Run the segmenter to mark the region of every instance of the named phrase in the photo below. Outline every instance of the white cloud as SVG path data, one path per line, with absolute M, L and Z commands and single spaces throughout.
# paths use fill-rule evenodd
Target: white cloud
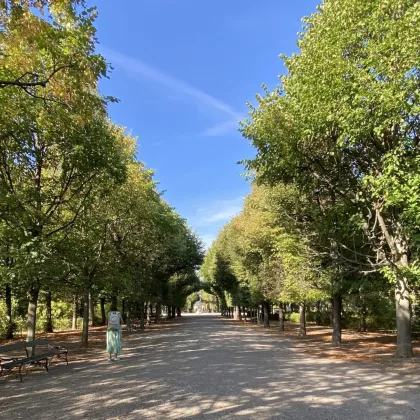
M 153 81 L 158 84 L 163 86 L 180 95 L 187 96 L 191 98 L 198 103 L 223 113 L 229 117 L 228 121 L 216 124 L 216 125 L 205 130 L 202 134 L 208 136 L 217 136 L 231 131 L 238 126 L 237 122 L 243 117 L 229 105 L 200 89 L 190 84 L 154 68 L 148 65 L 139 59 L 127 56 L 111 49 L 101 46 L 100 51 L 112 64 L 116 68 L 122 68 L 130 75 Z
M 236 215 L 241 211 L 244 197 L 240 197 L 229 200 L 217 200 L 207 204 L 206 208 L 200 208 L 196 213 L 200 213 L 200 217 L 195 223 L 200 226 L 212 224 L 220 222 L 226 222 Z
M 241 118 L 237 118 L 220 123 L 219 123 L 205 130 L 202 134 L 205 136 L 212 137 L 221 135 L 234 131 L 235 129 L 237 130 L 239 126 L 238 121 Z

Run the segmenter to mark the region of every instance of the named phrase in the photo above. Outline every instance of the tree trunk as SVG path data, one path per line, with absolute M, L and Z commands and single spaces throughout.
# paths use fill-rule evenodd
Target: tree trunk
M 106 318 L 105 305 L 105 301 L 106 301 L 105 297 L 101 297 L 100 300 L 101 319 L 101 324 L 104 325 L 106 324 Z
M 11 288 L 9 284 L 5 284 L 5 293 L 6 315 L 6 339 L 13 339 L 13 328 L 12 307 L 12 293 Z
M 176 308 L 177 314 L 176 315 L 177 317 L 181 317 L 181 308 L 179 307 Z
M 335 294 L 332 300 L 332 342 L 333 345 L 337 346 L 341 344 L 341 320 L 342 300 L 342 296 L 338 294 Z
M 361 323 L 360 328 L 361 332 L 366 332 L 367 330 L 367 318 L 366 320 L 367 314 L 367 309 L 366 304 L 363 299 L 362 303 L 361 314 Z
M 316 303 L 316 315 L 315 317 L 316 325 L 319 326 L 321 325 L 321 301 L 318 300 Z
M 88 340 L 89 318 L 89 293 L 85 291 L 82 302 L 83 306 L 83 324 L 82 329 L 81 346 L 85 348 L 89 347 L 88 346 Z
M 155 319 L 155 323 L 160 323 L 162 311 L 162 307 L 161 303 L 156 303 L 156 310 Z
M 258 305 L 256 309 L 256 319 L 258 324 L 262 323 L 261 322 L 260 311 L 260 305 Z
M 234 308 L 234 318 L 235 320 L 239 320 L 239 308 L 240 307 L 236 306 Z
M 27 333 L 26 342 L 30 342 L 35 340 L 36 328 L 36 320 L 37 310 L 39 291 L 39 286 L 31 286 L 29 294 L 29 299 L 27 315 Z M 28 350 L 29 355 L 33 355 L 35 350 L 34 347 Z
M 89 294 L 89 309 L 91 326 L 96 326 L 95 313 L 94 302 L 91 291 Z
M 123 297 L 122 302 L 122 308 L 121 315 L 124 322 L 126 322 L 126 301 Z
M 150 302 L 150 304 L 146 303 L 146 318 L 147 322 L 146 322 L 148 326 L 151 324 L 151 311 L 152 307 Z
M 175 318 L 176 314 L 175 313 L 176 309 L 175 306 L 172 306 L 171 308 L 172 312 L 171 317 L 174 318 Z
M 409 358 L 413 356 L 411 337 L 411 304 L 406 279 L 402 278 L 397 279 L 395 291 L 396 309 L 397 340 L 397 349 L 396 353 L 397 357 L 405 358 Z
M 111 298 L 111 306 L 110 310 L 113 311 L 117 311 L 118 309 L 118 299 L 117 295 L 112 295 Z
M 307 336 L 306 335 L 306 308 L 305 303 L 300 303 L 299 306 L 300 322 L 299 333 L 299 337 Z
M 279 327 L 280 331 L 284 331 L 284 314 L 283 305 L 280 301 L 279 306 Z
M 270 305 L 268 301 L 267 301 L 263 303 L 264 319 L 264 328 L 268 328 L 270 325 L 269 321 L 269 317 Z
M 140 329 L 143 330 L 144 330 L 145 326 L 145 319 L 144 306 L 144 302 L 141 302 L 139 306 L 140 322 Z
M 241 306 L 238 306 L 237 309 L 237 317 L 239 321 L 242 321 Z
M 50 290 L 47 292 L 46 299 L 46 317 L 45 332 L 50 333 L 54 332 L 53 331 L 52 314 L 52 294 Z
M 131 304 L 129 300 L 127 300 L 126 303 L 126 318 L 125 322 L 126 324 L 126 328 L 128 332 L 131 332 Z
M 74 295 L 73 296 L 73 305 L 72 324 L 72 330 L 76 330 L 77 328 L 77 324 L 78 306 L 78 299 L 76 294 Z
M 247 318 L 247 314 L 245 306 L 243 306 L 242 311 L 243 309 L 243 314 L 245 322 L 246 322 Z

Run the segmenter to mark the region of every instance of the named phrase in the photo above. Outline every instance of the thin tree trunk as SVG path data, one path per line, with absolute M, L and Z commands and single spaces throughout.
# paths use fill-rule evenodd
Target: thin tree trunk
M 177 317 L 181 317 L 181 308 L 179 307 L 176 308 L 177 314 L 176 315 Z
M 306 335 L 306 308 L 305 303 L 300 303 L 299 306 L 300 323 L 299 332 L 299 337 L 307 336 Z
M 105 303 L 106 299 L 105 297 L 101 297 L 100 300 L 101 319 L 101 323 L 102 325 L 106 325 L 106 320 Z
M 39 286 L 32 286 L 30 290 L 27 317 L 27 333 L 26 342 L 30 342 L 35 340 L 36 328 L 36 321 L 37 309 L 39 293 Z M 29 354 L 33 356 L 35 348 L 29 349 Z
M 89 293 L 85 291 L 82 302 L 83 308 L 83 324 L 82 329 L 81 346 L 85 348 L 89 347 L 88 346 L 88 341 L 89 319 Z
M 126 321 L 125 319 L 126 324 L 126 328 L 128 332 L 131 332 L 131 304 L 129 300 L 127 300 L 126 303 Z
M 11 288 L 9 284 L 5 284 L 5 293 L 6 315 L 6 339 L 13 339 L 13 328 L 12 307 L 12 292 Z
M 342 322 L 341 318 L 342 302 L 342 296 L 338 294 L 333 296 L 332 307 L 332 344 L 336 346 L 341 345 L 341 326 Z
M 176 309 L 175 306 L 173 306 L 171 307 L 172 311 L 171 317 L 174 318 L 175 318 L 176 314 L 175 313 Z
M 315 318 L 316 322 L 316 325 L 319 326 L 321 325 L 321 302 L 319 299 L 316 303 L 316 314 Z
M 146 311 L 147 323 L 148 327 L 151 323 L 151 302 L 150 304 L 146 304 Z
M 145 326 L 145 319 L 144 306 L 144 302 L 141 302 L 139 306 L 140 322 L 140 329 L 143 330 L 144 330 Z
M 111 306 L 110 310 L 113 311 L 117 311 L 118 309 L 118 299 L 117 295 L 112 295 L 111 298 Z
M 96 326 L 95 313 L 94 302 L 91 291 L 89 294 L 89 309 L 91 326 Z
M 162 306 L 160 302 L 159 302 L 157 303 L 156 304 L 156 310 L 155 319 L 155 323 L 160 323 L 162 310 Z
M 241 307 L 239 306 L 237 306 L 237 319 L 240 321 L 242 321 Z
M 53 331 L 52 314 L 52 294 L 50 290 L 47 292 L 46 299 L 46 317 L 45 332 L 50 333 L 54 332 Z
M 283 305 L 280 301 L 279 306 L 279 327 L 280 331 L 284 331 L 284 314 Z
M 76 294 L 74 295 L 73 296 L 73 305 L 72 324 L 72 330 L 76 330 L 77 328 L 77 324 L 78 306 L 78 299 Z
M 258 305 L 256 309 L 256 313 L 257 323 L 259 324 L 261 323 L 260 310 L 260 305 Z
M 264 319 L 264 328 L 268 328 L 270 325 L 269 321 L 269 317 L 270 305 L 268 301 L 266 301 L 263 303 Z
M 366 332 L 367 330 L 367 318 L 366 320 L 367 314 L 367 309 L 366 304 L 363 298 L 362 299 L 361 317 L 361 322 L 360 329 L 362 332 Z

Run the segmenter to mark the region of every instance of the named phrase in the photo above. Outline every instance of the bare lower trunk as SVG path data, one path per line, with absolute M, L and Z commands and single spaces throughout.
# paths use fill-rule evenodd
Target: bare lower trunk
M 77 324 L 78 306 L 78 300 L 77 295 L 73 295 L 73 303 L 72 322 L 72 330 L 76 330 L 77 328 Z
M 320 326 L 321 324 L 321 301 L 317 301 L 316 304 L 316 312 L 315 321 L 317 326 Z
M 27 333 L 26 342 L 30 342 L 35 340 L 36 328 L 36 320 L 37 310 L 39 291 L 39 286 L 34 286 L 30 288 L 27 318 Z M 34 348 L 28 350 L 30 355 L 34 354 Z
M 176 314 L 175 313 L 176 309 L 173 305 L 171 308 L 172 311 L 171 318 L 175 318 Z
M 48 291 L 46 297 L 46 317 L 45 332 L 50 333 L 54 332 L 53 331 L 52 314 L 52 295 L 51 291 Z
M 145 321 L 144 306 L 144 302 L 141 302 L 139 306 L 140 324 L 140 329 L 143 330 L 144 330 L 145 326 Z
M 235 306 L 234 309 L 234 319 L 237 320 L 241 320 L 240 308 L 239 306 Z
M 258 324 L 262 323 L 261 322 L 260 307 L 260 305 L 258 305 L 256 309 L 256 319 Z
M 360 329 L 362 332 L 366 332 L 367 330 L 367 318 L 366 320 L 367 314 L 367 309 L 366 304 L 363 300 L 362 304 L 361 313 L 361 318 Z
M 6 339 L 13 339 L 13 328 L 12 307 L 12 293 L 11 288 L 9 284 L 6 284 L 5 289 L 5 293 L 6 315 Z
M 283 304 L 281 303 L 279 303 L 279 327 L 280 331 L 284 331 L 284 315 Z
M 83 324 L 82 329 L 81 346 L 85 348 L 89 347 L 88 346 L 88 341 L 89 319 L 89 296 L 88 292 L 85 292 L 83 296 L 82 305 L 83 303 Z
M 270 326 L 269 319 L 270 305 L 267 301 L 263 303 L 264 319 L 264 328 L 268 328 Z
M 127 300 L 126 303 L 126 328 L 128 332 L 131 332 L 131 305 L 130 301 Z
M 147 325 L 150 325 L 151 323 L 151 313 L 152 305 L 150 304 L 146 304 L 146 313 L 147 321 Z
M 306 335 L 306 308 L 305 303 L 300 303 L 299 306 L 300 322 L 299 333 L 299 337 L 307 336 Z
M 176 314 L 177 317 L 181 317 L 181 309 L 182 308 L 178 307 L 176 309 L 177 313 Z
M 341 317 L 342 303 L 342 299 L 341 295 L 337 294 L 332 298 L 332 344 L 336 346 L 341 345 Z
M 94 303 L 93 296 L 92 298 L 92 293 L 89 293 L 89 309 L 91 326 L 96 326 L 95 314 Z
M 113 311 L 117 311 L 118 309 L 118 299 L 117 295 L 112 295 L 111 298 L 111 306 L 110 310 Z
M 397 357 L 405 358 L 409 358 L 413 356 L 411 336 L 411 304 L 406 279 L 402 278 L 397 280 L 395 289 L 396 311 L 397 339 L 397 351 L 396 353 Z
M 157 303 L 156 306 L 155 323 L 160 323 L 161 315 L 162 311 L 162 307 L 161 303 Z
M 105 303 L 105 297 L 101 297 L 100 300 L 101 319 L 101 323 L 102 325 L 106 325 L 106 320 Z

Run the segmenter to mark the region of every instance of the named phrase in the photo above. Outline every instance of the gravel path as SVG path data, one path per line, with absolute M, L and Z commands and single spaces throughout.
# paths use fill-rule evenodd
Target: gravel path
M 67 366 L 62 364 L 53 366 L 48 374 L 43 372 L 27 374 L 22 385 L 13 376 L 0 380 L 0 418 L 9 419 L 129 419 L 177 419 L 186 418 L 209 419 L 309 419 L 314 420 L 343 419 L 348 420 L 369 419 L 386 419 L 399 420 L 420 419 L 419 376 L 413 371 L 408 374 L 397 372 L 394 368 L 375 365 L 332 361 L 327 359 L 309 357 L 292 352 L 288 341 L 258 329 L 240 326 L 216 316 L 184 316 L 180 323 L 154 333 L 134 335 L 126 342 L 123 360 L 119 362 L 108 362 L 103 359 L 94 359 L 89 362 L 74 362 Z

